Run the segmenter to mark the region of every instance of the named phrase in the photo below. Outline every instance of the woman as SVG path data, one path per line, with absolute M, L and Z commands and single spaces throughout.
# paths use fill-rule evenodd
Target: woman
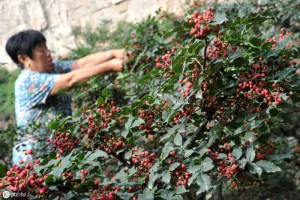
M 107 51 L 95 53 L 74 61 L 59 61 L 53 62 L 50 51 L 47 47 L 46 40 L 41 32 L 34 30 L 28 30 L 17 33 L 8 39 L 6 46 L 6 50 L 11 59 L 23 70 L 15 82 L 15 109 L 17 126 L 22 134 L 17 134 L 20 138 L 15 146 L 13 150 L 13 164 L 20 164 L 32 159 L 32 149 L 36 153 L 44 154 L 47 150 L 47 145 L 43 145 L 50 135 L 45 128 L 45 122 L 57 115 L 66 116 L 71 116 L 71 102 L 69 97 L 65 95 L 58 95 L 59 91 L 72 88 L 76 83 L 85 81 L 92 76 L 104 73 L 109 71 L 113 71 L 117 72 L 122 71 L 124 59 L 124 49 L 115 49 Z M 42 125 L 38 131 L 28 132 L 28 126 L 34 122 L 38 122 Z

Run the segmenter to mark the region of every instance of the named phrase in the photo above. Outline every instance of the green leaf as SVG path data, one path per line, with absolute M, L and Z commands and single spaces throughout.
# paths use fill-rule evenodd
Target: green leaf
M 163 160 L 169 156 L 170 152 L 174 149 L 168 141 L 168 144 L 167 142 L 162 150 L 162 153 L 160 157 L 162 160 Z
M 254 132 L 246 132 L 244 136 L 244 139 L 247 141 L 251 141 L 255 139 L 254 133 L 255 134 Z
M 270 116 L 273 117 L 277 116 L 279 112 L 278 109 L 274 108 L 273 108 L 269 110 Z
M 228 21 L 227 16 L 226 18 L 226 14 L 222 13 L 223 14 L 217 14 L 214 21 L 216 21 L 211 24 L 216 25 L 217 25 L 221 24 L 226 21 Z
M 223 159 L 227 158 L 227 155 L 223 153 L 219 153 L 217 159 Z
M 278 44 L 276 44 L 279 49 L 280 47 L 280 49 L 285 47 L 287 44 L 287 40 L 285 39 L 283 40 L 282 40 L 278 42 L 276 43 Z
M 167 172 L 163 175 L 162 180 L 164 182 L 167 184 L 169 184 L 169 183 L 171 179 L 171 175 L 169 171 L 165 171 Z
M 152 192 L 150 192 L 146 191 L 144 194 L 140 194 L 138 195 L 138 199 L 147 200 L 154 200 L 154 196 Z
M 131 126 L 131 128 L 139 126 L 141 124 L 145 123 L 144 119 L 140 118 L 139 118 L 135 120 Z
M 0 163 L 0 178 L 4 177 L 6 174 L 7 170 L 6 166 Z
M 62 200 L 69 200 L 76 196 L 78 196 L 78 194 L 77 194 L 73 191 L 69 191 L 64 197 Z
M 134 119 L 133 117 L 130 117 L 126 123 L 125 122 L 125 127 L 128 131 L 129 130 L 131 126 Z
M 184 155 L 185 158 L 190 157 L 194 152 L 194 150 L 189 149 L 184 151 L 185 152 Z
M 67 156 L 62 158 L 61 165 L 53 168 L 53 174 L 55 177 L 56 178 L 60 178 L 62 173 L 63 173 L 66 168 L 70 167 L 71 163 L 69 159 L 70 159 L 73 154 L 74 150 L 72 152 L 67 155 Z
M 106 87 L 106 88 L 102 90 L 102 96 L 104 97 L 108 97 L 109 93 L 109 89 Z
M 176 187 L 175 192 L 177 194 L 182 194 L 186 192 L 187 192 L 187 191 L 184 186 L 178 186 L 180 187 Z
M 49 174 L 45 180 L 46 185 L 48 185 L 52 183 L 52 184 L 56 182 L 56 179 L 53 174 L 50 174 L 50 176 Z
M 259 165 L 255 163 L 251 163 L 250 166 L 250 172 L 253 174 L 258 174 L 260 177 L 262 173 L 262 169 Z
M 256 37 L 251 37 L 248 44 L 254 47 L 260 47 L 262 43 L 262 41 Z
M 176 163 L 171 164 L 169 168 L 170 171 L 172 171 L 177 168 L 180 164 L 179 162 L 174 162 Z
M 92 161 L 96 159 L 96 158 L 103 157 L 107 158 L 108 157 L 107 153 L 103 151 L 98 149 L 99 150 L 97 150 L 86 158 L 86 161 Z
M 214 166 L 213 162 L 210 158 L 206 158 L 202 161 L 201 166 L 201 172 L 206 172 L 214 168 Z
M 241 147 L 236 147 L 236 149 L 235 147 L 232 153 L 232 154 L 235 158 L 237 161 L 242 155 L 242 151 Z
M 279 167 L 268 161 L 265 160 L 261 160 L 256 163 L 256 164 L 263 168 L 267 173 L 276 172 L 277 172 L 281 171 L 280 167 Z
M 177 133 L 174 139 L 174 144 L 178 146 L 182 146 L 182 137 L 180 133 Z
M 253 129 L 259 127 L 262 122 L 261 120 L 256 120 L 252 121 L 250 125 L 251 129 Z
M 103 97 L 99 96 L 97 100 L 97 105 L 99 106 L 105 103 L 105 101 Z
M 145 82 L 151 79 L 151 74 L 145 74 L 147 75 L 143 75 L 141 78 L 140 80 L 139 78 L 138 84 L 141 84 L 139 85 L 144 84 L 147 83 Z
M 197 178 L 197 184 L 206 191 L 208 191 L 211 187 L 211 181 L 210 177 L 206 174 L 202 174 L 202 172 Z
M 246 154 L 246 158 L 247 162 L 251 163 L 254 159 L 255 157 L 255 151 L 253 147 L 249 147 L 247 150 Z

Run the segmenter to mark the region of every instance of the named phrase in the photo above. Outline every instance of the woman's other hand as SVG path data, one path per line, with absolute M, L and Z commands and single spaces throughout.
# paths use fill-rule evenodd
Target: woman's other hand
M 108 60 L 109 64 L 110 65 L 111 65 L 113 71 L 119 72 L 123 70 L 124 61 L 123 59 L 115 58 L 113 60 L 112 58 L 109 62 Z

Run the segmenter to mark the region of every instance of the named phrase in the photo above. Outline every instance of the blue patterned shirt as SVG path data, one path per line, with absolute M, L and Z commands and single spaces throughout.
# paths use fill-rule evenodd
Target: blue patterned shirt
M 52 119 L 59 114 L 63 116 L 71 116 L 71 100 L 69 96 L 65 95 L 57 95 L 49 96 L 50 93 L 59 75 L 59 74 L 66 73 L 71 71 L 71 65 L 74 61 L 55 61 L 54 64 L 53 71 L 50 73 L 43 73 L 25 69 L 23 69 L 21 73 L 17 79 L 15 83 L 15 104 L 16 118 L 17 126 L 21 128 L 25 127 L 32 122 L 38 121 L 43 123 L 50 119 Z

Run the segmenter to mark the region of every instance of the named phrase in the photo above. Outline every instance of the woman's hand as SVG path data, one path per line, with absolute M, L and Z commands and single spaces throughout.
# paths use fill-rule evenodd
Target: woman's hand
M 123 70 L 124 61 L 123 59 L 115 58 L 113 60 L 112 58 L 109 62 L 108 60 L 110 67 L 111 65 L 111 69 L 114 71 L 119 72 Z
M 110 51 L 112 51 L 112 55 L 116 58 L 120 59 L 127 60 L 126 53 L 125 54 L 125 49 L 123 48 L 121 49 L 114 49 Z

